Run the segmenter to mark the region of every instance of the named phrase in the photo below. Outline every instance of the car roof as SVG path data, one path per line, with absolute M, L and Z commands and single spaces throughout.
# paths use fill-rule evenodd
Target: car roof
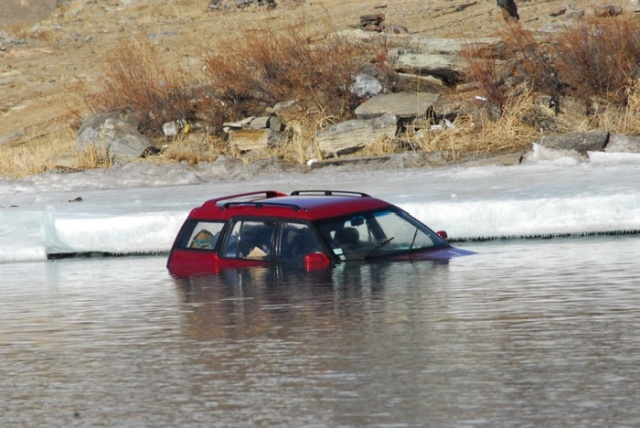
M 295 191 L 290 195 L 276 191 L 268 190 L 234 195 L 230 195 L 206 201 L 201 207 L 195 208 L 188 217 L 196 219 L 225 220 L 235 216 L 277 217 L 282 218 L 310 220 L 317 220 L 341 216 L 391 206 L 389 203 L 360 192 L 324 190 Z

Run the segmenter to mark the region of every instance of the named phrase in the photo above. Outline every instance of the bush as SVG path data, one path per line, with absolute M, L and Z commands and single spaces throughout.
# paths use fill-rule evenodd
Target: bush
M 502 112 L 508 95 L 503 84 L 504 82 L 504 73 L 499 70 L 495 59 L 484 55 L 481 47 L 471 46 L 462 51 L 462 55 L 467 62 L 466 76 L 468 80 L 476 82 L 487 99 L 488 104 L 495 106 Z
M 628 100 L 625 89 L 632 79 L 638 77 L 638 64 L 640 60 L 640 22 L 629 17 L 607 18 L 593 18 L 586 21 L 575 28 L 568 29 L 560 36 L 556 50 L 558 70 L 563 79 L 574 92 L 576 96 L 588 102 L 594 96 L 599 96 L 620 104 L 626 104 Z
M 625 17 L 588 19 L 574 27 L 569 27 L 556 37 L 539 41 L 533 33 L 517 25 L 512 25 L 501 35 L 506 48 L 504 55 L 511 67 L 499 69 L 495 58 L 484 56 L 479 49 L 468 48 L 465 56 L 469 64 L 468 73 L 470 79 L 478 82 L 487 99 L 502 110 L 515 82 L 523 82 L 535 91 L 551 96 L 558 108 L 560 96 L 569 95 L 581 100 L 589 107 L 595 98 L 619 106 L 624 106 L 629 102 L 628 87 L 638 75 L 638 66 L 640 59 L 640 21 Z
M 259 35 L 246 35 L 240 39 L 223 42 L 217 48 L 217 53 L 205 58 L 208 93 L 211 100 L 224 111 L 225 119 L 232 120 L 263 113 L 266 107 L 270 107 L 280 102 L 294 100 L 301 115 L 348 117 L 355 106 L 356 98 L 350 91 L 350 85 L 362 64 L 362 48 L 338 36 L 326 36 L 321 43 L 315 44 L 299 30 L 293 28 L 281 33 L 269 31 Z
M 197 95 L 190 88 L 190 77 L 180 70 L 170 71 L 162 62 L 162 58 L 147 41 L 136 40 L 124 40 L 108 56 L 104 91 L 97 96 L 101 111 L 128 111 L 139 121 L 139 131 L 153 135 L 161 133 L 163 123 L 179 119 L 188 120 L 192 119 L 194 114 L 194 100 Z

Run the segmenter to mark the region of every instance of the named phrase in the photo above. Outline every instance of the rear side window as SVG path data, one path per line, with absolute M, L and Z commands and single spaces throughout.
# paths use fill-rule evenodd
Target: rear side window
M 225 222 L 219 222 L 195 220 L 190 220 L 185 226 L 183 230 L 178 243 L 178 247 L 199 250 L 214 250 Z
M 308 224 L 295 222 L 282 222 L 281 226 L 280 241 L 279 245 L 280 249 L 280 260 L 283 262 L 297 262 L 304 258 L 305 255 L 322 251 L 322 245 Z
M 258 220 L 236 220 L 221 252 L 223 257 L 232 258 L 256 260 L 271 260 L 273 253 L 273 243 L 276 227 L 276 221 Z

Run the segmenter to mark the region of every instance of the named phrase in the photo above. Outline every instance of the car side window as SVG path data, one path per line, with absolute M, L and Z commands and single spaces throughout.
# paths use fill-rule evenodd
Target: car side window
M 279 242 L 281 260 L 285 262 L 288 261 L 293 261 L 306 255 L 317 252 L 322 251 L 322 246 L 318 239 L 307 224 L 294 222 L 281 222 L 280 244 Z
M 182 248 L 186 248 L 200 250 L 214 250 L 220 236 L 220 233 L 224 225 L 224 222 L 220 222 L 193 220 L 185 228 L 179 241 L 178 246 Z
M 276 227 L 276 222 L 257 220 L 236 220 L 233 225 L 229 237 L 226 242 L 222 252 L 224 257 L 254 260 L 270 260 L 272 256 L 273 241 Z

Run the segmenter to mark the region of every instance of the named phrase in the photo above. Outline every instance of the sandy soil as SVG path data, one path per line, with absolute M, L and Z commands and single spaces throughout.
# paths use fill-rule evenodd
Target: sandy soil
M 100 90 L 104 72 L 104 57 L 125 37 L 145 37 L 162 50 L 167 61 L 197 70 L 201 69 L 203 53 L 216 50 L 216 40 L 233 35 L 258 36 L 262 28 L 278 28 L 304 22 L 308 31 L 317 33 L 344 29 L 357 24 L 361 15 L 384 12 L 388 24 L 403 25 L 414 35 L 463 38 L 467 39 L 496 34 L 505 24 L 494 0 L 316 0 L 300 2 L 281 0 L 278 7 L 272 11 L 254 9 L 231 12 L 207 12 L 208 0 L 76 0 L 65 2 L 57 9 L 54 0 L 2 0 L 0 27 L 19 42 L 4 43 L 0 32 L 0 144 L 19 144 L 60 131 L 69 132 L 69 124 L 80 119 L 90 112 L 85 95 Z M 518 4 L 521 25 L 535 29 L 565 20 L 564 16 L 550 16 L 568 5 L 565 0 L 521 0 Z M 571 0 L 574 6 L 585 10 L 602 3 L 590 0 Z M 47 4 L 52 11 L 43 19 L 35 23 L 37 18 L 47 14 Z M 7 16 L 15 14 L 16 18 L 7 23 Z

